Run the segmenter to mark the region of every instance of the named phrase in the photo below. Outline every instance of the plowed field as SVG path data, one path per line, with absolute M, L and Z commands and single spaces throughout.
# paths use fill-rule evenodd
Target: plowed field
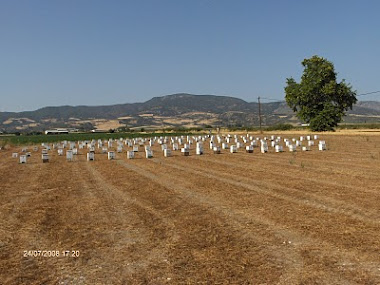
M 197 157 L 193 148 L 189 157 L 185 157 L 178 151 L 168 158 L 164 158 L 157 143 L 153 148 L 155 158 L 145 159 L 142 147 L 134 160 L 127 160 L 125 152 L 116 154 L 116 160 L 107 160 L 107 154 L 96 153 L 94 162 L 86 162 L 85 150 L 80 150 L 74 162 L 67 162 L 65 156 L 58 156 L 57 151 L 52 149 L 50 163 L 42 163 L 40 151 L 32 153 L 27 164 L 18 164 L 18 159 L 11 157 L 12 152 L 20 152 L 21 147 L 11 147 L 0 152 L 0 284 L 297 284 L 380 284 L 380 135 L 324 135 L 320 138 L 326 141 L 328 150 L 320 153 L 315 145 L 310 152 L 274 153 L 273 149 L 262 155 L 257 148 L 252 155 L 241 150 L 234 155 L 226 151 L 219 155 L 212 154 L 205 143 L 205 154 Z M 43 256 L 53 252 L 59 252 L 59 256 Z

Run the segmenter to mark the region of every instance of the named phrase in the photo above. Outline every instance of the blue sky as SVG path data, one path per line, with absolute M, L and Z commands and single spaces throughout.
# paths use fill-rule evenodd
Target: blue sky
M 334 63 L 339 79 L 345 78 L 359 94 L 380 90 L 380 28 L 380 1 L 352 0 L 309 1 L 201 0 L 140 0 L 132 1 L 64 0 L 58 1 L 0 0 L 0 111 L 12 111 L 33 110 L 44 106 L 71 105 L 104 105 L 122 103 L 143 102 L 153 97 L 182 92 L 200 94 L 230 95 L 249 101 L 256 101 L 258 96 L 283 100 L 286 77 L 293 76 L 298 82 L 302 73 L 301 60 L 316 55 L 323 56 Z M 380 93 L 359 98 L 363 100 L 380 100 Z

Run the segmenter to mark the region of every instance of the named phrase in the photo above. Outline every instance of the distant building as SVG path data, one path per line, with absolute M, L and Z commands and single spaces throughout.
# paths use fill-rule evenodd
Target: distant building
M 74 132 L 78 132 L 78 129 L 72 128 L 54 128 L 56 129 L 45 130 L 45 134 L 47 135 L 52 134 L 66 134 Z
M 91 131 L 91 132 L 96 133 L 106 133 L 110 131 L 108 130 L 94 129 L 92 130 Z

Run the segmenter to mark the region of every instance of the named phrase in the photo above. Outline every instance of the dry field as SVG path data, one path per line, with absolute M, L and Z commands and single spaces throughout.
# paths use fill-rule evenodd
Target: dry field
M 258 153 L 249 154 L 242 151 L 235 154 L 225 152 L 219 155 L 211 154 L 206 143 L 204 156 L 196 156 L 193 149 L 189 157 L 183 157 L 180 152 L 173 152 L 173 157 L 164 158 L 157 144 L 153 149 L 155 158 L 147 160 L 141 151 L 134 160 L 127 160 L 125 153 L 117 155 L 117 160 L 108 161 L 106 154 L 96 154 L 94 162 L 87 162 L 82 149 L 74 162 L 69 162 L 52 150 L 51 162 L 42 164 L 40 152 L 33 152 L 27 164 L 20 165 L 10 154 L 21 149 L 14 147 L 0 152 L 0 284 L 380 284 L 380 135 L 322 135 L 321 139 L 326 140 L 328 151 L 318 152 L 316 145 L 311 152 Z M 60 251 L 59 257 L 35 256 L 24 257 L 24 250 Z M 79 257 L 72 257 L 72 251 L 79 251 Z M 63 256 L 63 251 L 69 251 L 68 256 Z

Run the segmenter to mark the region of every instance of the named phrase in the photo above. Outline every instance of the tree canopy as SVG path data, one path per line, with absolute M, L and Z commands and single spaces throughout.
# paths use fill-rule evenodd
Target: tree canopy
M 356 93 L 349 84 L 346 83 L 344 79 L 338 84 L 336 79 L 337 75 L 335 72 L 333 63 L 324 58 L 318 56 L 314 56 L 301 62 L 304 68 L 300 83 L 298 83 L 292 78 L 287 78 L 287 85 L 284 90 L 286 94 L 285 98 L 288 105 L 296 113 L 298 118 L 310 124 L 311 131 L 322 131 L 333 130 L 342 119 L 348 109 L 352 109 L 353 105 L 357 102 Z

